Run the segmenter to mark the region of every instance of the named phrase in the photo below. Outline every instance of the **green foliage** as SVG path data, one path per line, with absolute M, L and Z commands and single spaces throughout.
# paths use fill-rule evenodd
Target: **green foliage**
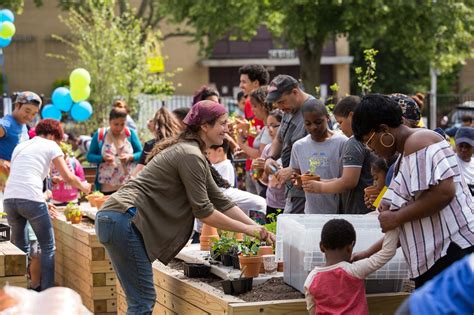
M 94 116 L 87 122 L 91 131 L 101 125 L 106 125 L 111 102 L 118 97 L 125 99 L 134 112 L 136 105 L 136 98 L 143 90 L 148 79 L 148 70 L 147 57 L 153 52 L 156 47 L 157 32 L 149 30 L 144 31 L 141 27 L 141 20 L 132 15 L 129 10 L 118 16 L 115 11 L 115 0 L 103 1 L 83 0 L 83 4 L 90 10 L 86 16 L 78 9 L 72 9 L 66 18 L 61 18 L 72 34 L 71 39 L 55 35 L 54 37 L 65 43 L 72 49 L 68 56 L 50 55 L 67 61 L 71 68 L 83 67 L 88 70 L 92 77 L 91 86 L 92 91 L 90 100 L 94 108 Z M 162 91 L 169 94 L 172 89 L 168 80 L 155 81 L 155 91 Z M 161 83 L 163 88 L 158 88 Z
M 69 218 L 77 216 L 81 216 L 81 212 L 79 206 L 76 204 L 72 202 L 69 202 L 65 208 L 64 212 L 64 216 L 65 214 L 66 218 Z
M 15 13 L 19 14 L 22 13 L 24 5 L 24 0 L 0 0 L 0 8 L 6 8 L 11 10 Z M 40 6 L 43 4 L 43 0 L 35 0 L 33 1 L 36 6 Z
M 213 254 L 214 254 L 212 258 L 214 258 L 214 259 L 220 255 L 227 254 L 234 255 L 238 253 L 240 248 L 239 243 L 231 233 L 224 231 L 220 234 L 220 239 L 216 240 L 212 243 L 211 249 Z
M 277 209 L 277 211 L 276 213 L 272 213 L 266 216 L 269 222 L 269 223 L 264 224 L 264 226 L 267 230 L 268 231 L 274 234 L 276 234 L 277 226 L 277 217 L 282 211 L 281 209 Z
M 61 141 L 60 145 L 59 145 L 62 151 L 66 158 L 67 157 L 73 157 L 74 155 L 74 153 L 72 149 L 72 145 L 71 145 L 66 142 Z
M 258 252 L 258 250 L 260 246 L 260 242 L 258 242 L 255 238 L 251 238 L 246 235 L 245 234 L 243 242 L 240 245 L 240 249 L 243 256 L 256 256 Z
M 358 83 L 357 84 L 361 90 L 363 96 L 370 93 L 373 85 L 377 79 L 376 74 L 376 66 L 375 57 L 379 51 L 372 49 L 365 49 L 364 52 L 364 59 L 366 66 L 365 71 L 360 67 L 355 68 L 355 75 L 356 73 Z

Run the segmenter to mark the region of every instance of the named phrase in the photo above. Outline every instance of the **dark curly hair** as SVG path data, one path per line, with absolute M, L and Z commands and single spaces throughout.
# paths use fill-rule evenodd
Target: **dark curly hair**
M 354 136 L 357 140 L 362 141 L 363 136 L 368 134 L 372 131 L 380 132 L 380 125 L 384 124 L 392 128 L 396 128 L 403 124 L 402 114 L 402 110 L 398 103 L 387 95 L 379 94 L 370 94 L 363 97 L 359 105 L 355 108 L 352 120 L 352 128 Z
M 197 90 L 193 96 L 193 105 L 203 100 L 207 100 L 207 98 L 211 96 L 215 96 L 218 98 L 220 98 L 219 92 L 214 88 L 213 87 L 209 87 L 204 85 L 198 90 Z
M 51 135 L 53 136 L 55 140 L 60 141 L 63 139 L 64 133 L 63 129 L 59 121 L 52 119 L 43 119 L 36 125 L 35 130 L 37 136 L 46 136 Z
M 239 69 L 239 75 L 245 74 L 249 77 L 250 81 L 255 81 L 257 80 L 262 87 L 262 85 L 266 85 L 269 83 L 269 79 L 270 77 L 268 72 L 264 66 L 260 65 L 245 65 Z
M 259 105 L 263 107 L 267 112 L 269 112 L 273 109 L 272 104 L 273 103 L 268 103 L 265 101 L 268 93 L 268 87 L 266 86 L 262 86 L 250 93 L 250 102 L 254 101 L 254 103 Z
M 121 108 L 114 107 L 109 113 L 109 120 L 111 120 L 121 118 L 126 118 L 128 114 L 126 110 Z
M 324 224 L 321 234 L 321 245 L 325 248 L 331 250 L 342 249 L 346 246 L 351 245 L 356 239 L 356 233 L 354 228 L 351 223 L 343 219 L 332 219 Z

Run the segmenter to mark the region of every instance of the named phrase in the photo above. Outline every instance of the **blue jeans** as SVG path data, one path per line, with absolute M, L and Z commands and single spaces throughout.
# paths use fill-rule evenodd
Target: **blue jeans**
M 54 263 L 55 255 L 55 244 L 53 227 L 46 202 L 39 202 L 22 199 L 7 199 L 3 202 L 9 225 L 11 226 L 11 242 L 26 253 L 29 253 L 29 246 L 27 233 L 25 227 L 28 220 L 37 237 L 41 252 L 40 258 L 41 264 L 41 290 L 45 290 L 54 286 L 54 281 L 55 267 Z
M 99 241 L 103 244 L 106 249 L 121 285 L 125 293 L 128 306 L 127 314 L 151 314 L 155 303 L 156 297 L 153 280 L 152 266 L 147 254 L 143 240 L 142 235 L 131 221 L 134 214 L 130 212 L 123 213 L 115 211 L 99 211 L 96 216 L 95 228 Z

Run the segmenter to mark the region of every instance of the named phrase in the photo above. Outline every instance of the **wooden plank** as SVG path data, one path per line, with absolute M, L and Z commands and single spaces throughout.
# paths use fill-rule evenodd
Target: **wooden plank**
M 200 315 L 208 315 L 211 314 L 189 303 L 185 300 L 155 285 L 155 289 L 157 296 L 157 301 L 168 309 L 173 311 L 179 314 Z
M 66 272 L 60 275 L 68 280 L 68 282 L 64 284 L 73 289 L 80 290 L 85 295 L 95 300 L 108 299 L 116 297 L 116 290 L 115 285 L 97 287 L 93 287 L 91 282 L 87 282 L 82 274 L 77 272 L 77 270 L 62 266 L 64 267 L 59 270 Z M 57 272 L 60 273 L 60 271 Z
M 117 299 L 110 299 L 108 300 L 107 301 L 107 312 L 117 312 Z
M 229 303 L 229 314 L 234 315 L 248 315 L 257 314 L 274 315 L 278 314 L 283 315 L 307 315 L 306 303 L 304 299 L 297 299 L 293 300 L 268 301 L 260 302 L 231 303 Z
M 12 286 L 18 286 L 26 288 L 27 286 L 27 280 L 26 276 L 8 276 L 6 277 L 1 277 L 0 280 L 0 286 L 2 287 L 7 284 L 11 285 Z
M 76 265 L 89 273 L 114 273 L 114 271 L 111 262 L 108 260 L 103 260 L 91 261 L 88 257 L 84 256 L 77 252 L 72 248 L 60 242 L 56 242 L 58 243 L 58 248 L 57 255 L 62 255 L 69 258 L 76 263 Z
M 58 242 L 62 242 L 62 244 L 74 249 L 83 256 L 89 259 L 94 261 L 99 260 L 105 260 L 105 247 L 90 247 L 83 243 L 76 240 L 70 236 L 65 234 L 60 234 L 62 235 L 57 235 L 56 240 Z
M 5 275 L 5 256 L 2 254 L 0 254 L 0 277 L 4 277 Z
M 227 295 L 205 283 L 200 283 L 192 282 L 186 279 L 178 279 L 177 276 L 184 277 L 179 271 L 173 270 L 157 262 L 153 263 L 154 279 L 154 283 L 159 287 L 180 297 L 186 297 L 186 301 L 198 308 L 202 310 L 206 310 L 212 314 L 221 314 L 227 312 L 228 304 L 234 302 L 243 302 L 243 300 Z
M 115 273 L 116 272 L 109 272 L 111 273 L 106 273 L 106 283 L 107 287 L 109 285 L 115 285 L 117 281 L 117 277 Z
M 1 254 L 4 258 L 4 276 L 20 276 L 26 274 L 27 258 L 25 253 L 10 242 L 9 241 L 5 242 L 0 242 L 0 250 Z
M 397 309 L 410 294 L 403 292 L 398 293 L 371 294 L 367 295 L 367 299 L 369 310 L 369 314 L 374 315 L 389 315 L 394 314 Z

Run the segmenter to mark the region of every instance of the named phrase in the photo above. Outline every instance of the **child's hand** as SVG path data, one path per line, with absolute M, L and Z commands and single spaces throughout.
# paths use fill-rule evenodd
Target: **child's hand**
M 359 260 L 367 258 L 370 256 L 367 251 L 359 251 L 361 252 L 357 252 L 353 253 L 350 262 L 352 263 Z
M 265 164 L 265 160 L 262 158 L 259 158 L 252 160 L 252 169 L 262 169 L 263 171 Z
M 322 186 L 320 181 L 310 180 L 304 180 L 306 181 L 302 181 L 302 187 L 305 192 L 312 193 L 321 193 L 322 189 Z
M 274 175 L 280 184 L 284 184 L 286 181 L 290 180 L 293 172 L 293 170 L 289 167 L 285 168 L 283 168 L 278 170 Z
M 51 179 L 53 185 L 55 185 L 61 182 L 62 180 L 63 179 L 59 176 L 53 176 Z
M 83 193 L 88 194 L 91 192 L 91 187 L 92 187 L 90 183 L 86 182 L 82 182 L 81 189 L 80 189 Z
M 56 218 L 60 215 L 59 214 L 57 210 L 57 207 L 53 204 L 52 203 L 48 203 L 48 207 L 49 213 L 52 218 Z

